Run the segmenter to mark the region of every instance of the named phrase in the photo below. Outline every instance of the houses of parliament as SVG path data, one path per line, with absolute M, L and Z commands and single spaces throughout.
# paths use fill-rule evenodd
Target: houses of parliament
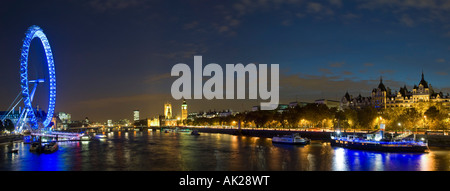
M 361 94 L 356 97 L 351 96 L 348 92 L 344 95 L 340 102 L 341 109 L 351 108 L 354 109 L 362 108 L 368 106 L 372 106 L 378 109 L 397 107 L 415 107 L 417 103 L 426 102 L 438 102 L 443 103 L 443 106 L 450 107 L 450 97 L 448 93 L 445 95 L 441 92 L 435 92 L 432 86 L 425 79 L 422 71 L 422 76 L 420 81 L 418 85 L 414 85 L 412 91 L 409 91 L 406 86 L 400 88 L 399 91 L 395 91 L 395 93 L 392 93 L 390 88 L 386 88 L 381 77 L 378 87 L 373 89 L 370 97 L 362 97 Z

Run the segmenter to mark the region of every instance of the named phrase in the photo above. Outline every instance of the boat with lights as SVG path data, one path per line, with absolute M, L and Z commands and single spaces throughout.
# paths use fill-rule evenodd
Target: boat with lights
M 367 134 L 363 136 L 349 135 L 343 136 L 338 132 L 334 135 L 331 136 L 331 146 L 343 147 L 344 148 L 363 150 L 377 151 L 392 152 L 427 152 L 429 148 L 428 147 L 428 143 L 423 140 L 417 141 L 414 139 L 409 139 L 405 138 L 399 139 L 387 139 L 383 138 L 383 131 L 378 131 L 371 134 Z
M 88 141 L 92 140 L 92 137 L 88 134 L 84 134 L 80 136 L 80 141 Z
M 182 128 L 178 128 L 178 126 L 175 130 L 175 132 L 182 133 L 186 133 L 187 132 L 188 133 L 192 131 L 190 129 Z
M 272 138 L 272 143 L 288 144 L 292 144 L 305 145 L 309 143 L 310 141 L 310 140 L 306 138 L 302 138 L 297 132 L 296 134 L 280 136 L 276 136 Z
M 40 142 L 33 142 L 30 147 L 30 151 L 32 152 L 41 153 L 52 153 L 58 150 L 59 147 L 58 146 L 57 142 L 53 142 L 45 143 L 44 144 Z
M 50 143 L 43 145 L 43 152 L 46 153 L 52 153 L 58 150 L 58 144 L 55 142 L 50 142 Z
M 105 139 L 108 137 L 106 135 L 102 134 L 98 134 L 94 136 L 98 139 Z
M 191 135 L 195 135 L 196 136 L 200 135 L 197 130 L 193 130 L 191 133 Z

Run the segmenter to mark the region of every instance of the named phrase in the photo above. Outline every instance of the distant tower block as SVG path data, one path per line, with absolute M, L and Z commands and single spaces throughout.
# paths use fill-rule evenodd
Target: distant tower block
M 139 121 L 140 117 L 139 119 L 139 110 L 135 110 L 133 111 L 134 121 Z
M 170 103 L 166 103 L 164 106 L 164 113 L 165 119 L 171 119 L 172 117 L 172 107 Z
M 186 101 L 184 98 L 183 103 L 181 107 L 182 114 L 181 115 L 181 120 L 183 120 L 187 119 L 188 114 Z

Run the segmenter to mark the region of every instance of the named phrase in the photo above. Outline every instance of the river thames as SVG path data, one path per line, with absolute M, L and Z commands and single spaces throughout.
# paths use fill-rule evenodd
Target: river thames
M 29 151 L 30 145 L 19 142 L 13 143 L 14 149 L 19 149 L 18 153 L 8 153 L 8 144 L 0 144 L 0 170 L 5 171 L 446 171 L 450 170 L 450 149 L 431 147 L 429 153 L 387 153 L 352 150 L 330 146 L 330 142 L 318 141 L 312 141 L 310 145 L 302 146 L 273 144 L 269 138 L 250 137 L 211 133 L 203 133 L 199 136 L 193 136 L 188 133 L 176 133 L 172 132 L 166 133 L 157 131 L 132 132 L 115 132 L 105 133 L 107 139 L 95 139 L 91 141 L 73 142 L 59 142 L 59 150 L 50 154 L 36 154 Z

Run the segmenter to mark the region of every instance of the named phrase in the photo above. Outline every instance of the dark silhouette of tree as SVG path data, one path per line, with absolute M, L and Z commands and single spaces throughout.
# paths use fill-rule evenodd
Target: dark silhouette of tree
M 445 125 L 444 120 L 446 118 L 445 114 L 441 113 L 435 106 L 432 106 L 423 114 L 427 117 L 425 118 L 429 121 L 426 122 L 430 129 L 434 129 L 441 130 L 445 129 Z
M 377 116 L 377 111 L 375 108 L 371 107 L 366 107 L 362 109 L 357 111 L 357 116 L 358 124 L 364 129 L 371 129 L 373 130 L 375 126 L 373 124 Z

